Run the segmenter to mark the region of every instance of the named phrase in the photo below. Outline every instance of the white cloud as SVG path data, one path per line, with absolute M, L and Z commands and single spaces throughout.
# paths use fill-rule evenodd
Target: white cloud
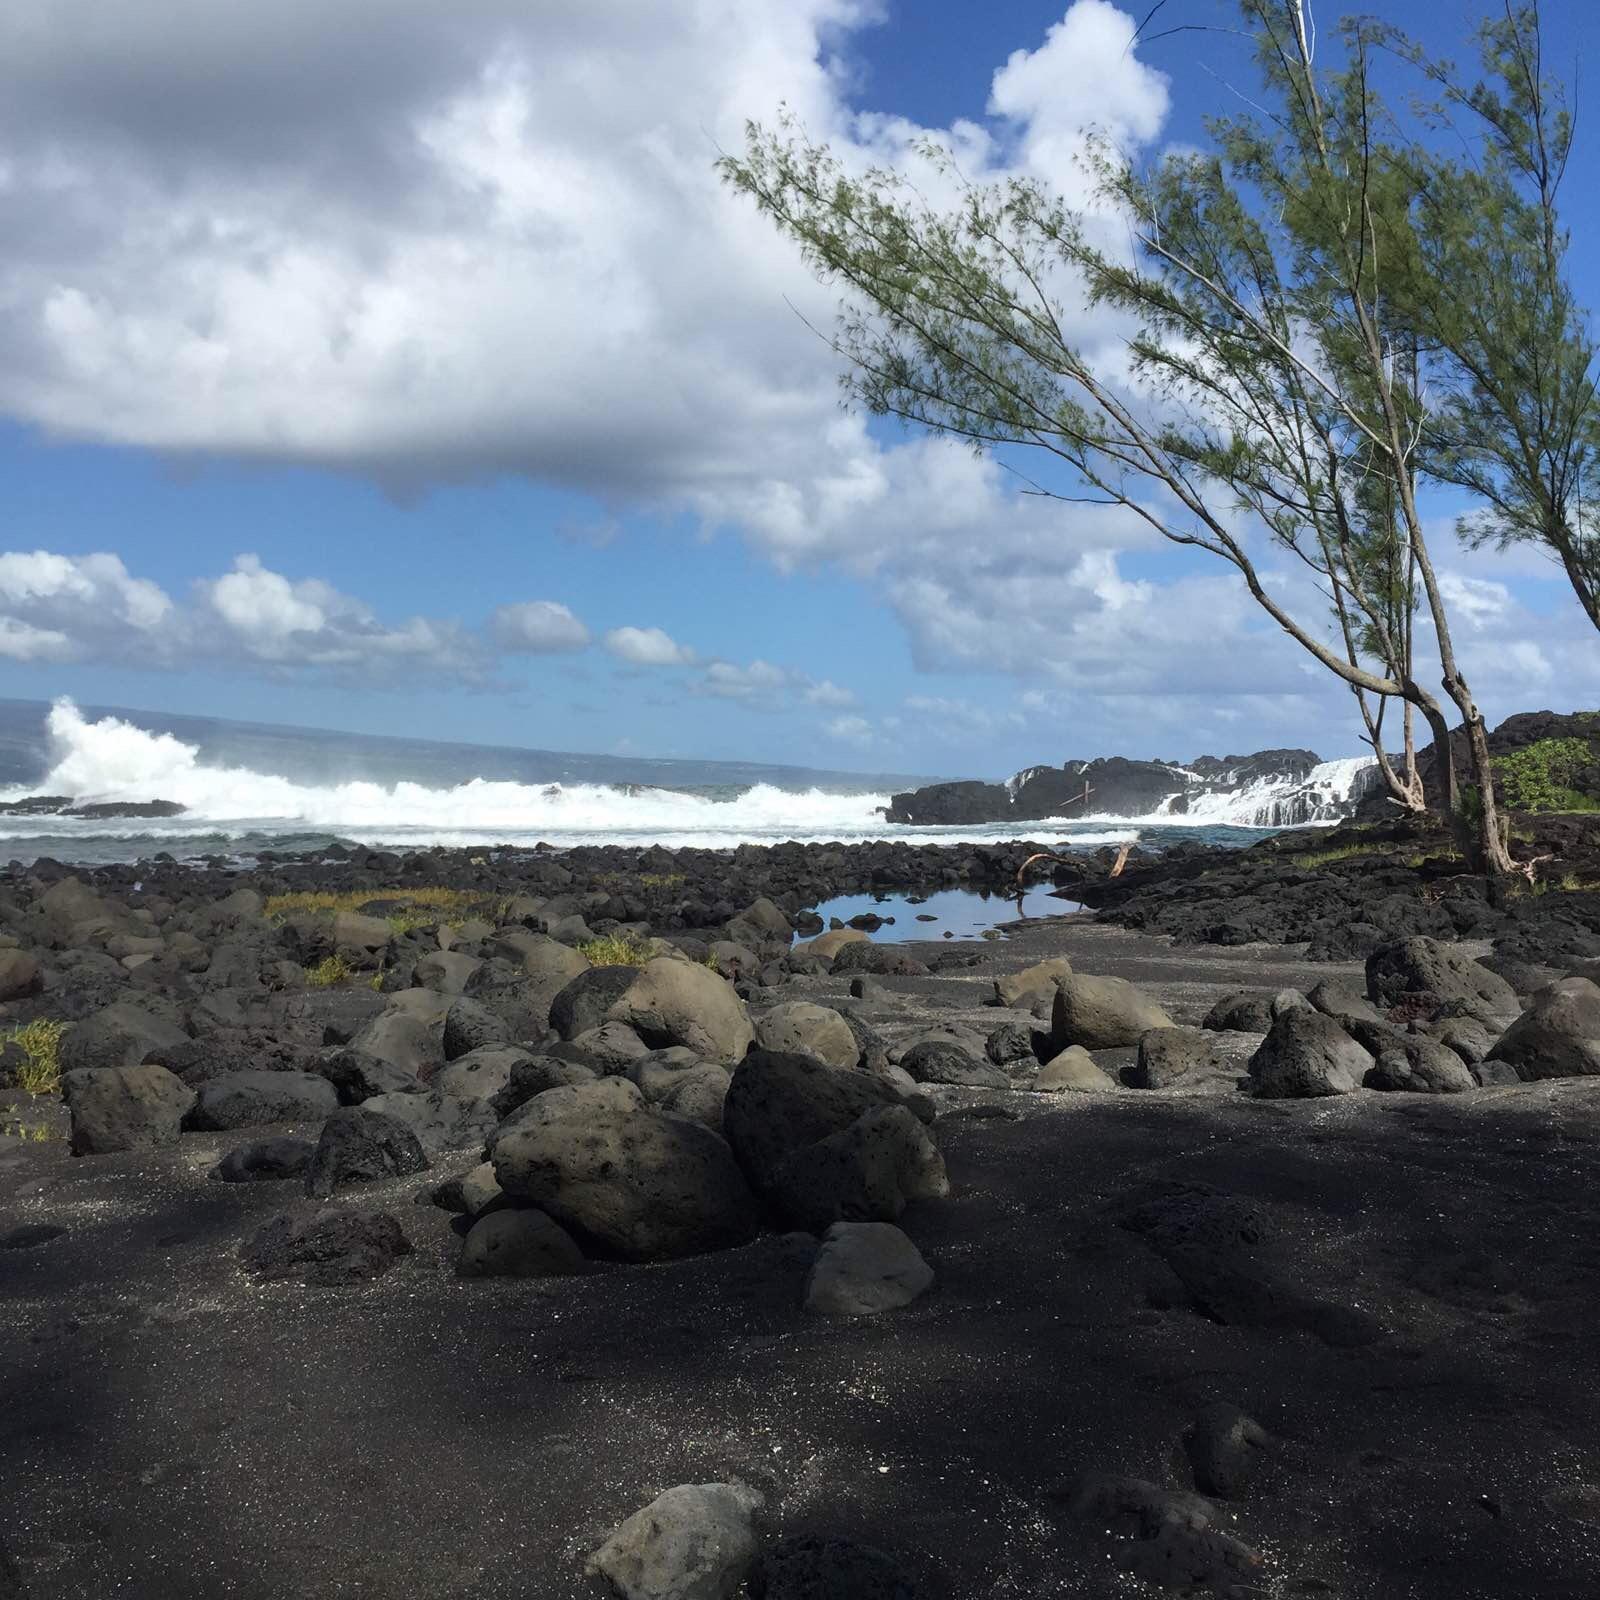
M 803 690 L 802 697 L 807 704 L 825 708 L 842 708 L 855 705 L 857 698 L 854 692 L 827 679 L 810 684 Z
M 590 631 L 564 604 L 548 601 L 532 601 L 498 607 L 491 615 L 489 622 L 489 636 L 499 648 L 510 653 L 546 654 L 583 650 L 590 642 Z
M 695 660 L 694 653 L 676 642 L 660 628 L 625 626 L 608 631 L 604 637 L 605 648 L 620 659 L 635 665 L 655 667 L 688 665 Z
M 770 697 L 791 684 L 793 676 L 784 669 L 757 658 L 744 667 L 723 660 L 709 663 L 698 685 L 701 692 L 724 698 L 743 700 Z
M 69 636 L 58 630 L 42 629 L 8 616 L 0 616 L 0 657 L 22 662 L 71 660 L 73 656 L 73 645 Z
M 848 715 L 833 719 L 826 723 L 823 730 L 830 739 L 860 747 L 867 746 L 873 742 L 874 737 L 871 725 L 866 719 L 858 715 Z

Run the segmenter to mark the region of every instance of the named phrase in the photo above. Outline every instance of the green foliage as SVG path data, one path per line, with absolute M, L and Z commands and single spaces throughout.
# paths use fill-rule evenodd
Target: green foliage
M 31 1096 L 57 1092 L 60 1085 L 59 1045 L 66 1028 L 66 1023 L 48 1019 L 38 1019 L 23 1026 L 14 1028 L 0 1037 L 0 1043 L 17 1043 L 27 1055 L 27 1063 L 19 1072 L 18 1086 Z
M 653 959 L 654 953 L 647 943 L 629 934 L 611 934 L 595 938 L 577 945 L 578 951 L 594 966 L 640 966 Z
M 265 916 L 275 921 L 302 914 L 331 916 L 340 912 L 361 912 L 363 907 L 377 903 L 399 903 L 396 909 L 382 913 L 392 930 L 398 934 L 444 925 L 457 925 L 476 914 L 497 922 L 503 913 L 505 900 L 482 891 L 435 887 L 338 892 L 326 891 L 298 891 L 270 897 L 265 906 Z
M 1289 858 L 1293 865 L 1304 870 L 1313 870 L 1347 860 L 1387 854 L 1394 850 L 1392 845 L 1373 842 L 1362 842 L 1330 847 L 1324 850 L 1301 853 Z
M 0 1135 L 19 1139 L 25 1142 L 48 1142 L 61 1136 L 46 1123 L 30 1124 L 19 1118 L 7 1120 L 0 1124 Z
M 1526 811 L 1600 811 L 1600 797 L 1586 794 L 1574 787 L 1585 769 L 1598 765 L 1594 748 L 1584 739 L 1565 738 L 1540 740 L 1508 755 L 1493 758 L 1498 787 L 1508 807 Z
M 355 971 L 346 961 L 342 955 L 335 953 L 307 970 L 306 981 L 309 986 L 321 988 L 333 987 L 343 983 L 355 976 Z

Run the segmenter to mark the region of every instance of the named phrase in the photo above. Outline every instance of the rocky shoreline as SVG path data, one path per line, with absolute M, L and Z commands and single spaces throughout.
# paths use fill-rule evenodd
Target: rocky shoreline
M 0 1121 L 0 1400 L 0 1595 L 629 1596 L 629 1600 L 1070 1594 L 1117 1592 L 1424 1597 L 1591 1594 L 1599 1580 L 1600 1418 L 1589 1377 L 1600 1137 L 1600 862 L 1592 823 L 1523 818 L 1525 853 L 1545 856 L 1526 893 L 1464 876 L 1444 840 L 1408 823 L 1280 835 L 1242 853 L 1186 846 L 1112 872 L 1109 850 L 1043 865 L 1081 913 L 1013 924 L 998 941 L 882 944 L 811 909 L 837 893 L 1009 887 L 1035 844 L 397 853 L 346 848 L 238 867 L 161 861 L 83 871 L 45 860 L 0 878 Z M 472 1514 L 440 1511 L 441 1485 Z

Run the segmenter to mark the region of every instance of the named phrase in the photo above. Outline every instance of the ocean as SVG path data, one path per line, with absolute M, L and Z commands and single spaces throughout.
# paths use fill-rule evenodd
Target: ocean
M 888 824 L 880 813 L 892 793 L 934 780 L 909 774 L 862 774 L 810 768 L 593 755 L 388 738 L 75 705 L 64 699 L 53 704 L 0 700 L 0 802 L 49 793 L 89 801 L 174 801 L 187 808 L 178 818 L 94 820 L 0 815 L 0 857 L 26 862 L 45 856 L 82 865 L 137 860 L 163 851 L 183 859 L 217 854 L 246 859 L 261 850 L 313 851 L 338 841 L 390 847 L 614 844 L 726 848 L 748 843 L 896 840 L 939 844 L 1029 837 L 1084 850 L 1132 839 L 1157 847 L 1178 839 L 1242 846 L 1272 830 L 1238 825 L 1222 804 L 1189 819 L 1088 817 L 974 827 L 910 828 Z M 1239 811 L 1260 803 L 1254 791 Z

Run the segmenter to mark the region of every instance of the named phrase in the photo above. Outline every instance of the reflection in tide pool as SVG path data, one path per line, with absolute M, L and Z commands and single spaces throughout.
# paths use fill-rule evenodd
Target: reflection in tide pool
M 827 923 L 834 918 L 846 924 L 854 917 L 869 913 L 894 922 L 870 932 L 877 942 L 899 942 L 945 938 L 970 939 L 1025 918 L 1054 917 L 1083 909 L 1079 903 L 1053 895 L 1048 884 L 1032 886 L 1023 895 L 1020 907 L 1016 896 L 958 888 L 935 891 L 921 898 L 914 891 L 869 893 L 840 896 L 817 905 L 814 909 Z

